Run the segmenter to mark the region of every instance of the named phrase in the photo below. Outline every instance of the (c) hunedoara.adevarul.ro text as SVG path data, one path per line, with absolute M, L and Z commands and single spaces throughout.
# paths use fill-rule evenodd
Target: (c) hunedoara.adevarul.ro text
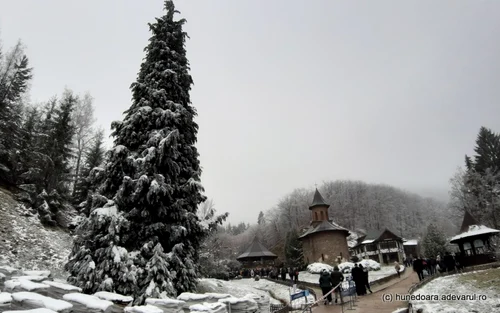
M 396 294 L 386 293 L 382 295 L 382 302 L 405 301 L 484 301 L 488 298 L 486 295 L 478 294 L 444 294 L 440 295 L 434 294 Z

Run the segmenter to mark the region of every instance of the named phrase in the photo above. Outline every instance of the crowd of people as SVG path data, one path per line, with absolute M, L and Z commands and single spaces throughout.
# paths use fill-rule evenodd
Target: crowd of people
M 404 260 L 405 266 L 409 267 L 413 267 L 413 269 L 418 275 L 420 281 L 426 277 L 424 276 L 434 275 L 439 272 L 440 273 L 449 272 L 459 270 L 461 270 L 463 267 L 460 262 L 458 255 L 453 255 L 447 251 L 443 257 L 438 253 L 436 257 L 432 257 L 428 258 L 420 256 L 414 257 L 410 256 L 410 257 Z
M 277 280 L 282 280 L 284 281 L 289 280 L 293 283 L 297 283 L 299 279 L 299 268 L 293 267 L 286 267 L 283 266 L 279 267 L 269 267 L 265 268 L 245 269 L 240 270 L 240 276 L 244 278 L 254 278 L 255 276 L 266 277 Z
M 342 281 L 344 281 L 344 276 L 339 270 L 338 266 L 335 266 L 331 273 L 326 270 L 322 271 L 319 281 L 320 287 L 324 297 L 326 294 L 325 305 L 332 304 L 332 293 L 328 293 L 334 289 L 333 294 L 335 295 L 335 299 L 334 303 L 338 303 L 338 298 L 342 290 Z M 360 296 L 366 295 L 368 290 L 371 294 L 372 292 L 369 282 L 369 270 L 361 264 L 355 264 L 351 271 L 351 275 L 350 279 L 354 281 L 356 293 L 359 297 Z

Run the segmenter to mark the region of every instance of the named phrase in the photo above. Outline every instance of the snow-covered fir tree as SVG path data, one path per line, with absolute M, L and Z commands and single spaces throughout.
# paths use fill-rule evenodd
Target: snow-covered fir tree
M 434 258 L 436 257 L 438 253 L 443 256 L 447 249 L 446 247 L 448 241 L 443 233 L 436 224 L 432 223 L 427 227 L 426 233 L 423 239 L 423 243 L 422 245 L 424 252 L 425 257 Z
M 112 126 L 115 139 L 104 173 L 105 179 L 99 194 L 93 197 L 94 207 L 89 218 L 80 225 L 72 253 L 66 268 L 70 273 L 69 281 L 83 288 L 85 292 L 94 292 L 100 289 L 112 289 L 116 292 L 135 296 L 135 304 L 143 303 L 147 296 L 174 296 L 178 293 L 195 289 L 198 276 L 198 249 L 203 239 L 213 226 L 202 222 L 196 212 L 199 204 L 205 200 L 200 182 L 201 170 L 195 145 L 198 127 L 194 120 L 197 111 L 191 105 L 189 93 L 192 83 L 185 47 L 186 34 L 182 29 L 185 19 L 174 20 L 175 9 L 172 1 L 165 1 L 166 14 L 149 25 L 152 33 L 136 82 L 131 85 L 133 100 L 122 122 L 114 122 Z M 105 203 L 105 207 L 95 208 Z

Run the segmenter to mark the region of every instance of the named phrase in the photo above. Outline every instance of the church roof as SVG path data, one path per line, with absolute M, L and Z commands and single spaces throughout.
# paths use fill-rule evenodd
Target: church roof
M 460 229 L 460 233 L 463 233 L 468 231 L 469 227 L 470 226 L 479 224 L 473 216 L 467 211 L 465 211 L 464 217 L 462 225 Z
M 347 237 L 349 235 L 349 231 L 347 229 L 340 226 L 332 221 L 325 220 L 321 222 L 321 223 L 314 227 L 311 227 L 302 235 L 298 238 L 300 239 L 304 238 L 312 234 L 327 231 L 341 231 L 345 232 Z
M 315 207 L 320 206 L 324 206 L 329 207 L 330 205 L 325 203 L 325 201 L 319 192 L 317 188 L 316 188 L 312 204 L 309 207 L 310 210 Z
M 237 260 L 241 260 L 255 258 L 255 259 L 262 258 L 278 258 L 275 254 L 271 252 L 265 247 L 255 238 L 251 244 L 242 254 L 237 257 Z

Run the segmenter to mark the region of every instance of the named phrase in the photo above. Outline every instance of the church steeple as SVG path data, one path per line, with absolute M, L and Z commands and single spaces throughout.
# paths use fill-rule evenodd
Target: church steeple
M 312 204 L 309 206 L 309 210 L 311 210 L 316 207 L 322 206 L 328 208 L 330 205 L 326 203 L 322 196 L 319 192 L 317 188 L 316 188 Z
M 317 188 L 316 188 L 312 203 L 309 207 L 309 210 L 311 210 L 311 225 L 315 226 L 324 221 L 328 221 L 329 220 L 328 213 L 329 204 L 327 204 L 319 192 Z

